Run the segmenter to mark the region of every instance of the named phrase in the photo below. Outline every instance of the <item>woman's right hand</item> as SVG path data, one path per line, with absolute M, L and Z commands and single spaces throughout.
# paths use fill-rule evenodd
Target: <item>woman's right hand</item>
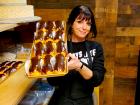
M 68 70 L 72 70 L 75 69 L 75 70 L 80 68 L 82 64 L 78 58 L 79 57 L 77 57 L 73 54 L 69 53 L 68 56 L 68 60 L 69 58 L 68 63 Z

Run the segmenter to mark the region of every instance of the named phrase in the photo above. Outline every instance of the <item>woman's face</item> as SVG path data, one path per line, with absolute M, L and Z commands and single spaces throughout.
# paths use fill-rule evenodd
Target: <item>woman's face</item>
M 75 41 L 84 41 L 86 36 L 87 36 L 90 31 L 91 27 L 91 22 L 85 19 L 83 20 L 76 18 L 76 19 L 73 24 L 72 27 L 72 33 L 73 31 L 72 36 L 72 40 Z

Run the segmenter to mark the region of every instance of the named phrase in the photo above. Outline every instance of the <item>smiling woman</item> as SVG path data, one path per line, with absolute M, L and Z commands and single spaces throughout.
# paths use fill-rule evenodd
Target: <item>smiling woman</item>
M 105 71 L 106 71 L 104 67 L 104 56 L 102 46 L 98 42 L 86 40 L 88 36 L 91 35 L 95 38 L 97 33 L 96 26 L 94 16 L 90 8 L 86 6 L 82 5 L 79 5 L 72 9 L 67 22 L 67 27 L 68 43 L 67 41 L 68 49 L 68 58 L 70 58 L 67 65 L 68 65 L 68 72 L 66 75 L 59 77 L 52 77 L 48 78 L 48 82 L 52 85 L 56 87 L 55 90 L 54 94 L 51 99 L 49 105 L 94 105 L 92 95 L 94 88 L 95 87 L 101 84 L 104 78 Z M 93 53 L 93 54 L 90 53 L 94 52 Z
M 72 35 L 73 37 L 72 36 L 73 40 L 73 41 L 77 42 L 78 41 L 84 41 L 86 36 L 90 31 L 91 26 L 89 21 L 88 21 L 84 19 L 85 20 L 80 19 L 80 17 L 78 17 L 73 24 L 72 29 L 74 30 L 72 30 L 74 35 Z

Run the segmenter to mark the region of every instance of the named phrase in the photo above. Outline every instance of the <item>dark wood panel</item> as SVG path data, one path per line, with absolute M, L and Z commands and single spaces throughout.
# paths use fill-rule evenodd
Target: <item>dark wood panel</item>
M 133 15 L 127 14 L 119 14 L 118 16 L 118 20 L 117 25 L 120 27 L 131 27 L 129 26 L 134 27 L 140 27 L 140 15 L 136 15 L 132 14 Z M 140 12 L 139 11 L 139 13 L 140 13 Z
M 130 14 L 118 14 L 118 18 L 117 25 L 119 27 L 126 27 L 130 26 L 131 16 Z
M 121 36 L 130 37 L 130 36 L 135 38 L 136 37 L 140 36 L 140 27 L 117 27 L 117 31 L 116 36 Z M 131 39 L 133 39 L 132 37 Z
M 92 8 L 95 8 L 95 0 L 35 0 L 31 2 L 33 3 L 31 4 L 33 4 L 35 8 L 44 9 L 44 8 L 47 9 L 70 9 L 76 6 L 77 5 L 82 5 L 80 4 L 87 5 Z
M 122 78 L 115 78 L 114 83 L 114 89 L 113 100 L 113 104 L 111 105 L 134 105 L 135 90 L 135 86 L 136 80 L 134 79 L 129 78 L 131 79 L 126 78 L 128 79 Z
M 122 78 L 128 79 L 131 78 L 136 78 L 137 72 L 137 66 L 117 66 L 115 67 L 114 76 L 115 78 L 119 78 L 117 77 Z
M 134 43 L 134 41 L 135 37 L 133 36 L 116 36 L 116 38 L 115 36 L 116 44 L 129 45 L 133 45 Z M 126 32 L 128 31 L 125 31 L 125 28 L 124 31 Z
M 140 4 L 137 0 L 133 1 L 135 0 L 119 0 L 118 3 L 118 8 L 119 6 L 118 11 L 118 20 L 117 25 L 123 27 L 129 27 L 127 26 L 131 27 L 129 26 L 134 27 L 139 27 L 140 25 L 140 21 L 139 23 L 140 19 L 139 20 L 140 16 L 140 13 L 139 15 L 140 11 Z
M 136 36 L 135 39 L 135 43 L 133 44 L 137 45 L 140 45 L 140 36 Z M 140 47 L 139 48 L 140 50 Z
M 127 65 L 132 66 L 137 66 L 137 59 L 138 57 L 137 56 L 133 58 L 122 58 L 124 57 L 120 58 L 116 58 L 116 63 L 115 61 L 116 66 L 129 66 Z

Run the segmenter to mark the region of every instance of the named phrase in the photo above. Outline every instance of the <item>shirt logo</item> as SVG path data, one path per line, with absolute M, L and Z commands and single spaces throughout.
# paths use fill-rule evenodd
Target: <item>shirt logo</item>
M 79 51 L 79 52 L 74 53 L 76 57 L 78 57 L 80 60 L 81 61 L 87 64 L 88 66 L 89 59 L 87 51 L 85 51 L 87 52 L 83 54 L 83 51 Z M 96 49 L 92 49 L 91 51 L 90 49 L 90 53 L 92 61 L 92 63 L 96 54 Z

